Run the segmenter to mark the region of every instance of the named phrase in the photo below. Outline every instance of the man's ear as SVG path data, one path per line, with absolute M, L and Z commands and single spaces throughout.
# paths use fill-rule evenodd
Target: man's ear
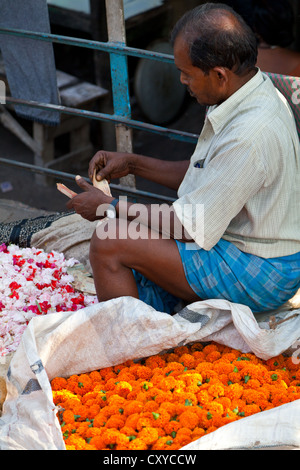
M 227 69 L 224 67 L 214 67 L 213 70 L 215 74 L 216 77 L 220 83 L 220 85 L 228 82 L 228 69 Z

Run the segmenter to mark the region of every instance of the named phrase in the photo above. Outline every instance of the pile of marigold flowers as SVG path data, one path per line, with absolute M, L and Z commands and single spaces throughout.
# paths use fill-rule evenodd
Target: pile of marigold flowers
M 51 382 L 54 402 L 58 407 L 58 416 L 67 450 L 176 450 L 227 424 L 262 411 L 267 410 L 300 398 L 300 373 L 299 366 L 293 363 L 292 359 L 281 355 L 264 362 L 252 354 L 244 354 L 224 346 L 212 344 L 204 346 L 198 343 L 190 346 L 176 347 L 174 351 L 149 357 L 140 362 L 128 361 L 119 365 L 84 374 L 74 375 L 68 378 L 56 377 Z

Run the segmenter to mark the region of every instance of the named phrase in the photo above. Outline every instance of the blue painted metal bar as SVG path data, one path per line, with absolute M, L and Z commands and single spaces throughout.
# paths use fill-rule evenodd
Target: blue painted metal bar
M 51 177 L 56 177 L 73 183 L 75 179 L 75 175 L 70 173 L 64 172 L 26 163 L 8 159 L 0 158 L 0 164 L 8 166 L 41 174 L 45 174 Z M 142 197 L 148 199 L 148 198 L 162 202 L 172 203 L 175 199 L 171 197 L 153 193 L 126 186 L 120 184 L 116 184 L 110 183 L 110 188 L 114 191 L 125 194 L 130 194 L 132 197 L 137 198 Z M 87 177 L 83 177 L 87 182 L 91 183 Z
M 50 42 L 67 45 L 71 45 L 110 53 L 117 53 L 128 56 L 131 56 L 153 60 L 160 60 L 169 63 L 173 63 L 174 59 L 172 55 L 129 47 L 121 43 L 109 42 L 100 42 L 60 35 L 41 33 L 17 29 L 4 28 L 0 28 L 0 34 L 10 35 Z
M 65 114 L 77 116 L 108 122 L 121 123 L 131 128 L 150 132 L 164 136 L 170 139 L 181 141 L 183 142 L 196 143 L 198 139 L 199 135 L 190 133 L 183 131 L 175 130 L 131 119 L 121 116 L 113 115 L 74 108 L 58 105 L 56 105 L 18 99 L 11 97 L 6 97 L 6 104 L 21 105 L 42 109 L 51 109 Z
M 65 36 L 34 32 L 16 29 L 0 28 L 0 34 L 4 34 L 39 40 L 48 42 L 52 42 L 97 50 L 107 52 L 112 56 L 117 54 L 127 56 L 131 56 L 153 60 L 159 60 L 168 63 L 174 63 L 174 59 L 172 55 L 129 47 L 121 43 L 109 42 L 104 42 L 93 41 Z M 124 120 L 121 116 L 116 116 L 100 113 L 94 113 L 82 110 L 76 110 L 72 108 L 58 107 L 54 105 L 32 102 L 28 102 L 7 97 L 7 103 L 16 104 L 22 104 L 35 107 L 39 107 L 43 109 L 51 108 L 67 114 L 79 114 L 82 116 L 105 121 L 120 122 L 132 128 L 148 131 L 167 136 L 169 138 L 187 142 L 196 143 L 198 138 L 198 134 L 191 134 L 187 132 L 173 130 L 162 127 L 136 121 L 128 118 L 130 111 L 129 104 L 123 111 Z M 117 64 L 115 60 L 114 68 L 117 72 Z M 128 93 L 126 92 L 127 98 L 129 103 Z
M 131 108 L 130 103 L 129 88 L 128 84 L 129 82 L 127 64 L 127 57 L 121 54 L 111 53 L 110 56 L 111 78 L 112 80 L 112 89 L 114 109 L 115 115 L 131 118 Z

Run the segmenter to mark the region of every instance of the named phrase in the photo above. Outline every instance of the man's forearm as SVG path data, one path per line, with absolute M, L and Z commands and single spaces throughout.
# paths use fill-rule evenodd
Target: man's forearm
M 188 168 L 189 164 L 189 160 L 179 161 L 166 161 L 150 157 L 134 154 L 132 162 L 132 168 L 133 174 L 162 185 L 174 190 L 178 190 Z
M 118 203 L 116 209 L 117 215 L 118 217 L 129 221 L 133 221 L 137 224 L 141 224 L 148 227 L 153 233 L 155 232 L 164 238 L 171 239 L 175 239 L 186 242 L 191 242 L 193 241 L 180 222 L 173 207 L 165 203 L 163 204 L 147 204 L 129 203 L 121 198 Z

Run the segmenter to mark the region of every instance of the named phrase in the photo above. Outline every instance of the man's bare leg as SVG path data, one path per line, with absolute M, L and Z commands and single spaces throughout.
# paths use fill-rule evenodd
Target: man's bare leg
M 116 238 L 99 239 L 96 231 L 92 238 L 90 248 L 90 260 L 93 271 L 98 300 L 103 301 L 122 296 L 130 296 L 138 298 L 138 289 L 132 271 L 134 269 L 170 293 L 190 303 L 200 299 L 190 287 L 186 279 L 177 245 L 173 239 L 151 239 L 151 232 L 146 226 L 140 225 L 140 239 L 131 239 L 129 235 L 129 221 L 120 219 L 107 222 L 116 225 Z

